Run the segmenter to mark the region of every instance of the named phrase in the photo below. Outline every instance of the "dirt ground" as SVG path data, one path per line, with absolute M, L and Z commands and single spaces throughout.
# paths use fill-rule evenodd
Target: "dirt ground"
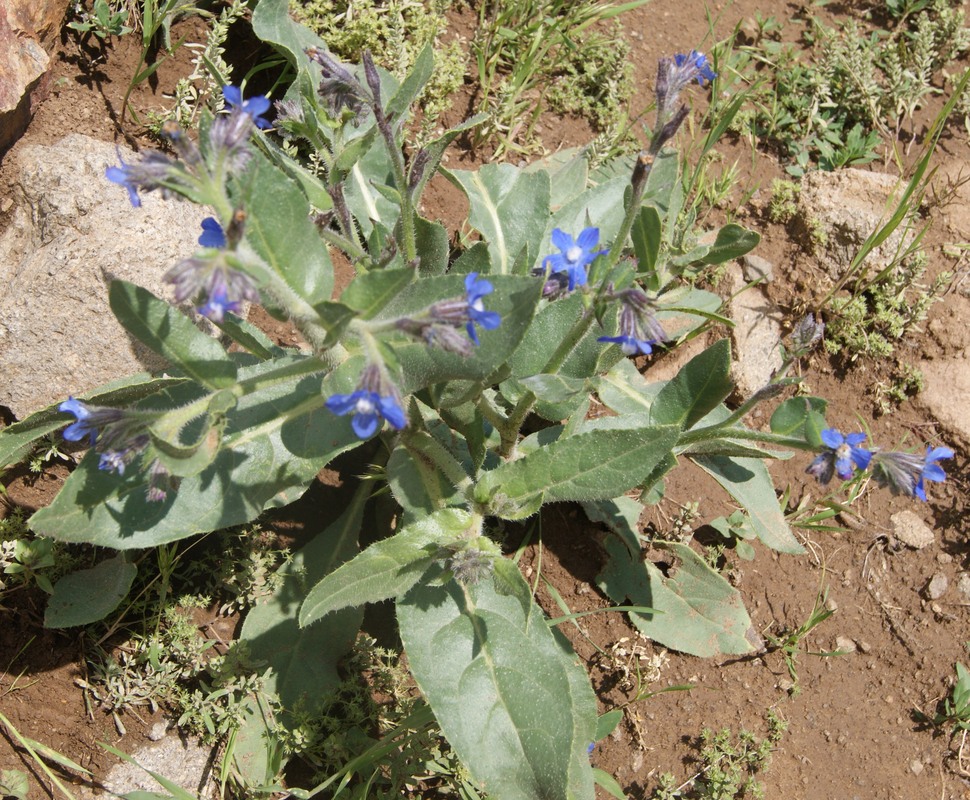
M 593 752 L 593 765 L 615 776 L 630 798 L 650 797 L 660 773 L 672 772 L 681 783 L 696 773 L 701 729 L 746 728 L 763 736 L 769 708 L 790 723 L 762 777 L 767 798 L 970 799 L 970 773 L 958 757 L 959 741 L 921 723 L 916 712 L 934 713 L 951 685 L 955 662 L 967 659 L 969 597 L 957 590 L 960 576 L 970 569 L 967 527 L 966 442 L 952 440 L 915 400 L 889 416 L 876 416 L 867 390 L 892 364 L 860 364 L 847 371 L 820 354 L 808 366 L 806 378 L 814 393 L 831 400 L 829 422 L 843 430 L 858 430 L 858 414 L 881 442 L 897 442 L 908 432 L 917 441 L 944 442 L 956 450 L 946 485 L 934 485 L 928 504 L 918 504 L 872 487 L 853 508 L 863 521 L 842 517 L 843 531 L 803 535 L 807 556 L 778 555 L 758 545 L 755 561 L 740 561 L 729 553 L 732 580 L 742 593 L 756 628 L 767 636 L 803 624 L 821 593 L 835 613 L 808 637 L 804 646 L 813 652 L 852 648 L 853 652 L 828 658 L 801 652 L 796 663 L 800 690 L 794 694 L 782 654 L 770 651 L 744 658 L 702 660 L 663 650 L 639 639 L 622 613 L 592 615 L 562 629 L 587 665 L 603 711 L 625 706 L 625 723 Z M 127 736 L 120 737 L 109 715 L 86 707 L 76 679 L 85 677 L 76 633 L 43 630 L 43 596 L 20 595 L 9 608 L 0 609 L 0 710 L 22 733 L 65 754 L 98 775 L 114 761 L 96 744 L 101 739 L 130 752 L 140 746 L 156 717 L 126 718 Z M 137 125 L 119 123 L 121 99 L 137 62 L 137 42 L 130 36 L 100 54 L 79 49 L 72 37 L 65 36 L 54 68 L 52 89 L 20 143 L 49 144 L 69 132 L 148 145 Z M 531 546 L 521 564 L 531 576 L 540 567 L 572 611 L 584 611 L 608 605 L 594 584 L 601 564 L 600 531 L 573 506 L 553 506 L 541 519 L 541 544 Z M 762 211 L 771 180 L 783 173 L 771 155 L 753 155 L 748 143 L 725 142 L 726 164 L 739 157 L 746 187 L 756 190 L 742 221 L 764 235 L 758 253 L 772 261 L 778 276 L 769 293 L 784 313 L 794 315 L 817 266 L 781 226 L 770 224 Z M 637 72 L 635 110 L 647 106 L 658 57 L 710 45 L 712 40 L 705 5 L 698 0 L 657 1 L 625 16 Z M 666 498 L 647 521 L 664 531 L 684 503 L 699 502 L 702 521 L 730 510 L 701 470 L 682 468 L 668 482 Z M 66 475 L 61 467 L 33 478 L 15 470 L 4 476 L 9 502 L 35 508 L 50 500 Z M 744 1 L 712 8 L 715 40 L 758 11 L 788 20 L 804 9 L 797 3 Z M 911 508 L 936 532 L 936 543 L 919 551 L 890 546 L 890 516 Z M 132 96 L 135 107 L 146 110 L 165 102 L 161 97 L 186 70 L 189 53 L 183 49 Z M 690 683 L 694 688 L 631 702 L 636 690 L 622 679 L 637 657 L 622 655 L 640 646 L 641 668 L 659 657 L 659 676 L 648 686 L 651 691 Z M 822 494 L 803 471 L 808 459 L 800 456 L 771 466 L 778 488 L 790 486 L 794 499 Z M 549 149 L 587 143 L 590 129 L 577 120 L 543 119 L 544 142 Z M 0 739 L 0 769 L 27 769 L 35 782 L 30 797 L 58 794 L 11 741 Z M 426 195 L 425 214 L 454 226 L 458 222 L 454 191 L 442 180 Z M 950 267 L 941 254 L 947 231 L 933 228 L 927 238 L 931 274 Z M 957 132 L 946 137 L 940 157 L 970 161 L 967 137 Z M 909 349 L 961 347 L 960 341 L 919 334 L 906 344 Z M 927 329 L 938 319 L 954 330 L 970 322 L 951 319 L 954 305 L 948 300 L 933 307 Z M 926 585 L 937 572 L 947 576 L 950 590 L 937 601 L 927 600 Z M 562 613 L 540 580 L 538 598 L 551 617 Z M 854 4 L 834 3 L 824 9 L 831 17 L 855 12 Z M 463 166 L 482 162 L 482 153 L 454 153 Z M 466 9 L 455 20 L 456 29 L 467 28 Z M 6 173 L 0 163 L 0 192 L 8 188 Z

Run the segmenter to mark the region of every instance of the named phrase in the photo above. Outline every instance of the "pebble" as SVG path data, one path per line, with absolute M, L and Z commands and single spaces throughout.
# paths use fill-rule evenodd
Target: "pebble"
M 958 591 L 963 595 L 964 599 L 970 601 L 970 573 L 965 572 L 960 574 L 957 585 Z
M 914 512 L 908 509 L 892 515 L 891 520 L 893 528 L 893 534 L 897 541 L 915 550 L 921 550 L 935 542 L 935 532 Z
M 911 772 L 915 775 L 919 775 L 923 772 L 924 767 L 921 761 L 915 758 L 910 764 L 910 768 Z
M 953 562 L 953 556 L 949 554 L 944 552 L 939 552 L 936 557 L 937 562 L 944 565 L 949 564 Z
M 856 643 L 859 649 L 862 653 L 867 654 L 872 651 L 872 647 L 871 643 L 865 640 L 858 640 Z
M 854 640 L 844 636 L 836 636 L 836 650 L 846 653 L 853 653 L 857 651 L 857 646 Z
M 926 588 L 926 596 L 931 600 L 938 600 L 945 594 L 948 588 L 948 580 L 945 574 L 937 572 L 930 580 Z
M 747 281 L 754 281 L 759 280 L 765 282 L 770 282 L 773 277 L 773 264 L 768 260 L 762 257 L 750 254 L 748 254 L 742 257 L 742 267 L 744 276 Z

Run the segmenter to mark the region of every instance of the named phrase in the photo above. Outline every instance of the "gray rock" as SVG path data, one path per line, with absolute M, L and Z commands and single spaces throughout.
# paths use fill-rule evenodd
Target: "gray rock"
M 948 588 L 948 579 L 944 573 L 936 573 L 930 580 L 926 588 L 926 597 L 931 600 L 938 600 L 945 594 Z
M 160 280 L 167 269 L 196 250 L 204 210 L 199 206 L 146 193 L 141 208 L 131 207 L 126 189 L 106 181 L 105 167 L 119 162 L 116 146 L 73 133 L 52 146 L 29 146 L 12 152 L 18 179 L 12 222 L 0 237 L 0 284 L 7 288 L 0 298 L 0 403 L 6 406 L 19 418 L 74 394 L 80 394 L 128 374 L 163 369 L 165 362 L 130 337 L 110 312 L 107 286 L 113 277 L 131 281 L 168 300 L 172 290 Z M 127 162 L 136 156 L 122 149 L 121 155 Z
M 855 256 L 863 242 L 891 216 L 895 200 L 902 192 L 905 184 L 891 175 L 855 169 L 842 169 L 834 172 L 819 171 L 808 173 L 802 181 L 798 204 L 797 223 L 819 254 L 825 256 L 819 261 L 832 280 L 837 280 Z M 905 226 L 901 226 L 866 258 L 865 264 L 881 269 L 889 263 L 900 250 L 904 242 L 912 239 L 913 233 L 904 234 Z
M 773 278 L 773 264 L 766 259 L 756 255 L 751 254 L 747 254 L 741 258 L 744 278 L 749 282 L 756 281 L 771 282 Z
M 926 525 L 920 517 L 913 511 L 907 509 L 892 515 L 891 520 L 895 539 L 906 546 L 916 550 L 920 550 L 934 543 L 935 539 L 934 531 Z
M 190 741 L 182 742 L 177 735 L 171 734 L 158 741 L 130 753 L 137 765 L 126 762 L 119 763 L 110 769 L 106 776 L 96 776 L 103 788 L 118 796 L 135 791 L 169 793 L 145 771 L 150 770 L 166 778 L 197 797 L 211 797 L 213 785 L 211 774 L 212 750 Z M 80 787 L 78 795 L 81 800 L 94 800 L 105 796 L 101 793 L 97 794 L 89 787 Z
M 779 310 L 770 304 L 759 287 L 753 287 L 734 296 L 730 304 L 729 316 L 735 323 L 732 333 L 735 365 L 732 373 L 742 397 L 747 397 L 765 386 L 774 372 L 781 367 L 782 361 L 779 345 L 782 333 L 779 321 Z M 737 292 L 744 284 L 744 279 L 737 264 L 732 264 L 726 273 L 730 292 Z

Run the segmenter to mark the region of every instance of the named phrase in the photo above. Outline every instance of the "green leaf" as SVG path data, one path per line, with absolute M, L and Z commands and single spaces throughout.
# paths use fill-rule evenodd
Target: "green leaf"
M 415 220 L 416 224 L 416 240 L 417 254 L 420 259 L 419 270 L 421 275 L 426 276 L 444 274 L 447 270 L 450 251 L 449 237 L 446 228 L 439 222 L 429 221 L 418 215 Z
M 412 183 L 412 202 L 415 207 L 419 207 L 421 197 L 428 182 L 438 171 L 443 154 L 449 145 L 462 133 L 476 127 L 488 118 L 487 114 L 479 113 L 465 120 L 454 127 L 447 130 L 440 136 L 424 145 L 423 150 L 427 155 L 427 160 L 422 172 L 415 182 L 413 174 L 409 176 Z
M 608 773 L 598 768 L 593 768 L 594 783 L 618 800 L 627 800 L 627 797 L 618 782 Z
M 184 314 L 143 288 L 122 280 L 112 280 L 109 292 L 109 300 L 113 313 L 129 332 L 154 352 L 162 356 L 198 382 L 211 388 L 224 388 L 235 384 L 236 366 L 216 339 L 211 338 L 198 329 Z
M 263 360 L 267 360 L 285 354 L 285 350 L 278 346 L 258 328 L 247 321 L 230 313 L 226 313 L 222 321 L 214 324 L 240 346 L 250 353 Z
M 332 612 L 349 607 L 356 607 L 402 595 L 408 591 L 434 563 L 442 546 L 458 539 L 480 520 L 460 509 L 442 509 L 406 527 L 389 538 L 373 544 L 350 561 L 342 565 L 314 585 L 307 595 L 300 610 L 299 621 L 302 627 L 308 626 Z
M 714 243 L 700 259 L 701 263 L 712 265 L 724 263 L 739 258 L 754 249 L 760 241 L 760 234 L 733 223 L 729 223 L 719 230 Z
M 635 218 L 631 234 L 635 254 L 638 262 L 637 271 L 638 275 L 645 275 L 648 282 L 648 288 L 655 292 L 662 288 L 660 281 L 656 279 L 657 265 L 662 242 L 662 225 L 660 215 L 656 208 L 652 206 L 642 206 Z
M 546 502 L 603 500 L 612 498 L 638 485 L 671 450 L 677 440 L 678 430 L 675 426 L 657 426 L 595 430 L 560 439 L 520 459 L 507 463 L 483 474 L 475 488 L 475 500 L 503 511 L 500 515 L 513 520 L 516 507 L 529 508 L 539 497 Z
M 770 475 L 762 460 L 749 458 L 735 458 L 727 456 L 691 456 L 692 460 L 718 481 L 738 503 L 748 511 L 753 529 L 765 545 L 780 552 L 796 554 L 804 553 L 804 549 L 793 535 L 781 510 Z
M 666 383 L 662 382 L 647 383 L 630 359 L 622 359 L 605 375 L 593 378 L 594 387 L 601 402 L 609 408 L 619 414 L 632 414 L 649 412 L 657 395 Z
M 489 245 L 491 274 L 510 274 L 514 263 L 522 248 L 535 248 L 543 236 L 549 217 L 550 186 L 548 172 L 527 173 L 509 164 L 486 164 L 477 171 L 443 170 L 443 174 L 465 193 L 469 200 L 470 210 L 468 221 L 472 228 L 480 232 Z
M 362 319 L 371 319 L 376 315 L 407 286 L 416 279 L 412 269 L 385 269 L 359 275 L 349 284 L 340 297 L 341 303 L 354 310 Z
M 784 436 L 803 437 L 807 439 L 806 430 L 806 423 L 813 412 L 824 416 L 827 406 L 827 401 L 821 398 L 804 396 L 789 398 L 781 403 L 771 416 L 770 425 L 772 433 Z
M 625 495 L 607 500 L 591 501 L 582 503 L 583 509 L 591 522 L 602 524 L 612 531 L 628 537 L 632 537 L 631 541 L 636 541 L 639 527 L 639 520 L 644 508 L 642 504 Z
M 325 44 L 307 27 L 298 23 L 289 15 L 289 0 L 258 0 L 252 14 L 252 29 L 260 41 L 271 43 L 283 51 L 295 66 L 307 66 L 310 62 L 304 51 L 308 47 L 326 48 Z
M 393 229 L 400 215 L 400 206 L 390 201 L 377 187 L 382 186 L 393 187 L 395 182 L 393 167 L 383 143 L 376 140 L 360 157 L 352 168 L 344 189 L 347 204 L 365 237 L 369 237 L 375 225 L 383 226 L 388 232 Z
M 0 796 L 7 797 L 13 797 L 19 800 L 27 800 L 29 785 L 27 774 L 19 770 L 11 770 L 5 769 L 0 771 Z
M 539 400 L 550 403 L 560 403 L 569 402 L 581 397 L 585 397 L 588 393 L 587 379 L 581 378 L 571 378 L 556 374 L 541 374 L 524 378 L 518 381 L 524 388 L 534 393 Z
M 273 668 L 265 678 L 265 690 L 277 693 L 284 706 L 291 711 L 301 699 L 312 714 L 342 682 L 337 665 L 350 650 L 363 619 L 363 609 L 343 609 L 310 628 L 300 628 L 298 618 L 301 602 L 311 587 L 353 557 L 358 551 L 357 540 L 369 491 L 365 488 L 357 492 L 341 516 L 294 554 L 291 560 L 282 566 L 278 573 L 279 582 L 272 596 L 260 600 L 246 615 L 239 638 L 247 642 L 253 658 Z
M 525 172 L 546 171 L 550 178 L 550 205 L 554 213 L 567 203 L 586 190 L 589 171 L 589 161 L 581 148 L 575 147 L 558 151 L 536 161 L 530 162 L 525 168 Z
M 702 657 L 753 652 L 760 644 L 760 638 L 753 628 L 739 593 L 688 546 L 676 543 L 662 545 L 681 561 L 675 571 L 668 578 L 651 562 L 641 560 L 639 544 L 635 548 L 615 534 L 610 534 L 604 544 L 609 561 L 597 578 L 598 585 L 615 603 L 622 604 L 626 602 L 655 609 L 656 614 L 629 613 L 631 620 L 643 634 L 666 647 Z
M 91 450 L 69 477 L 53 502 L 33 515 L 30 526 L 36 533 L 64 541 L 93 543 L 121 550 L 150 547 L 200 533 L 249 522 L 266 508 L 286 504 L 298 498 L 322 467 L 338 454 L 360 444 L 347 417 L 338 417 L 322 406 L 327 395 L 354 391 L 361 366 L 360 358 L 351 359 L 321 381 L 320 374 L 294 378 L 246 396 L 227 414 L 226 441 L 214 461 L 199 474 L 183 479 L 177 489 L 161 502 L 148 501 L 145 490 L 145 475 L 133 466 L 122 477 L 98 469 L 99 455 Z M 241 381 L 306 358 L 281 358 L 239 369 Z M 190 383 L 185 390 L 152 397 L 153 407 L 173 407 L 194 398 Z
M 242 202 L 247 212 L 245 231 L 246 239 L 269 267 L 303 298 L 312 305 L 331 299 L 333 288 L 333 269 L 328 252 L 310 216 L 310 207 L 302 190 L 295 182 L 258 152 L 254 151 L 245 176 Z
M 541 610 L 532 602 L 529 587 L 515 568 L 498 570 L 502 574 L 501 594 L 489 579 L 465 587 L 453 581 L 442 587 L 419 585 L 397 603 L 398 620 L 411 671 L 434 712 L 441 729 L 477 783 L 483 786 L 491 797 L 524 800 L 593 800 L 594 790 L 587 749 L 596 731 L 596 703 L 586 674 L 565 640 L 546 625 Z
M 406 511 L 419 515 L 427 515 L 447 505 L 454 505 L 462 501 L 461 495 L 434 463 L 419 453 L 414 453 L 405 445 L 420 436 L 428 437 L 434 436 L 438 443 L 452 455 L 456 461 L 470 468 L 470 458 L 463 440 L 448 427 L 440 422 L 426 421 L 430 433 L 411 431 L 393 450 L 387 464 L 387 481 L 396 500 Z
M 94 568 L 75 571 L 61 578 L 54 586 L 54 591 L 48 602 L 44 622 L 45 628 L 62 628 L 85 625 L 101 620 L 117 608 L 127 595 L 137 573 L 136 565 L 129 563 L 122 554 L 98 563 Z
M 433 49 L 431 43 L 427 43 L 415 59 L 409 71 L 407 76 L 389 102 L 385 110 L 392 123 L 393 128 L 397 131 L 408 118 L 410 107 L 417 99 L 432 75 L 434 64 Z
M 684 429 L 689 429 L 723 401 L 734 388 L 729 376 L 731 357 L 730 343 L 728 339 L 722 339 L 693 358 L 660 391 L 651 407 L 651 420 L 658 424 L 675 424 Z
M 597 725 L 594 741 L 600 741 L 608 736 L 615 730 L 622 720 L 624 715 L 623 709 L 617 708 L 598 716 Z

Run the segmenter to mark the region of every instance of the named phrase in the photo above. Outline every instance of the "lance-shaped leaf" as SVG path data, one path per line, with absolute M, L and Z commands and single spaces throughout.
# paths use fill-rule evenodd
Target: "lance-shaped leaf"
M 454 580 L 442 587 L 419 585 L 397 604 L 398 620 L 411 671 L 434 712 L 441 729 L 477 783 L 496 800 L 592 800 L 595 793 L 587 749 L 596 734 L 596 704 L 587 675 L 564 639 L 549 629 L 539 608 L 532 602 L 529 587 L 511 564 L 512 570 L 501 569 L 502 593 L 497 592 L 490 579 L 463 586 Z
M 458 539 L 471 528 L 480 523 L 480 519 L 460 509 L 442 509 L 406 527 L 391 537 L 373 544 L 353 559 L 326 576 L 311 589 L 301 607 L 299 618 L 300 625 L 305 627 L 334 611 L 349 607 L 356 607 L 402 595 L 408 591 L 437 560 L 442 546 Z
M 198 329 L 185 315 L 147 290 L 125 281 L 113 280 L 109 292 L 109 300 L 113 313 L 129 332 L 153 351 L 166 359 L 202 385 L 212 388 L 224 388 L 232 385 L 236 378 L 236 366 L 216 339 L 211 338 Z
M 702 263 L 712 265 L 724 263 L 739 258 L 754 249 L 760 241 L 760 234 L 735 223 L 729 223 L 721 228 L 718 232 L 715 241 L 701 258 Z
M 779 435 L 808 438 L 809 433 L 814 427 L 810 422 L 813 414 L 824 416 L 827 406 L 827 401 L 817 397 L 794 397 L 783 401 L 773 413 L 770 420 L 770 427 L 772 432 Z
M 658 262 L 662 241 L 662 225 L 660 215 L 656 208 L 652 206 L 643 206 L 635 218 L 631 233 L 632 242 L 637 259 L 637 273 L 643 275 L 648 283 L 648 289 L 654 292 L 660 291 L 665 282 L 657 273 Z
M 691 456 L 692 460 L 710 474 L 742 506 L 748 511 L 753 529 L 765 545 L 780 552 L 800 554 L 805 550 L 792 533 L 779 504 L 770 475 L 763 461 L 756 459 L 714 455 L 710 456 Z
M 488 241 L 491 264 L 491 272 L 495 274 L 510 274 L 522 248 L 537 248 L 542 238 L 549 216 L 550 185 L 548 172 L 527 173 L 509 164 L 488 164 L 475 171 L 443 170 L 443 174 L 467 194 L 470 206 L 468 223 Z
M 644 427 L 594 430 L 558 440 L 520 459 L 504 464 L 482 476 L 475 488 L 475 500 L 502 510 L 502 517 L 514 518 L 515 508 L 530 509 L 538 498 L 548 502 L 610 499 L 636 486 L 649 476 L 655 466 L 670 453 L 678 438 L 678 428 L 674 426 Z
M 654 609 L 654 613 L 629 612 L 631 620 L 644 635 L 669 648 L 704 657 L 720 654 L 741 654 L 751 652 L 761 645 L 760 638 L 753 628 L 739 592 L 689 547 L 678 543 L 668 543 L 663 546 L 680 560 L 676 568 L 668 578 L 652 563 L 641 559 L 639 545 L 635 538 L 610 534 L 604 542 L 609 560 L 597 579 L 598 586 L 617 604 L 629 603 Z
M 658 424 L 675 424 L 687 430 L 719 405 L 734 389 L 729 374 L 731 357 L 729 340 L 722 339 L 693 358 L 661 390 L 651 406 L 651 419 Z
M 358 552 L 357 541 L 369 489 L 357 490 L 350 504 L 340 517 L 298 551 L 278 572 L 279 582 L 272 596 L 261 600 L 247 613 L 239 638 L 248 643 L 251 656 L 273 667 L 266 678 L 265 690 L 277 693 L 286 708 L 291 709 L 302 699 L 312 713 L 339 684 L 338 662 L 351 648 L 363 618 L 363 609 L 346 609 L 330 615 L 319 624 L 302 630 L 298 623 L 299 609 L 310 588 L 325 576 L 353 557 Z
M 299 185 L 255 150 L 248 167 L 243 200 L 247 214 L 245 229 L 246 239 L 269 267 L 306 301 L 313 305 L 331 299 L 333 288 L 333 269 L 327 249 L 309 215 L 310 207 Z
M 322 380 L 319 375 L 299 376 L 246 396 L 227 415 L 224 445 L 212 463 L 199 473 L 185 479 L 159 503 L 146 498 L 144 470 L 131 467 L 121 476 L 98 470 L 99 455 L 91 450 L 69 477 L 53 502 L 33 515 L 30 525 L 35 532 L 64 541 L 85 542 L 120 549 L 152 547 L 200 533 L 250 522 L 265 508 L 291 502 L 301 495 L 318 471 L 338 454 L 360 443 L 346 417 L 338 417 L 322 406 L 326 395 L 354 391 L 361 361 L 353 358 Z M 304 359 L 280 359 L 240 369 L 240 380 L 252 379 L 282 366 L 297 364 Z M 172 390 L 170 402 L 174 406 L 192 398 L 193 385 L 187 384 L 181 395 Z M 165 408 L 165 395 L 151 397 L 152 408 Z
M 137 573 L 137 567 L 120 554 L 101 562 L 92 568 L 73 572 L 61 578 L 54 586 L 54 591 L 48 602 L 44 622 L 45 628 L 63 628 L 88 624 L 101 620 L 117 608 L 127 595 Z

